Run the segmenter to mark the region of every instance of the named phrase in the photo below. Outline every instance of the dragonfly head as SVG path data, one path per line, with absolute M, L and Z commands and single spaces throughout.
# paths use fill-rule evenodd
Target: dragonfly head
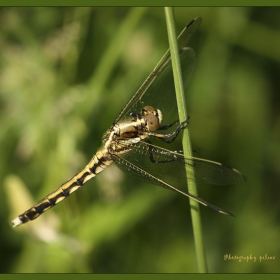
M 146 121 L 149 131 L 156 131 L 161 125 L 163 118 L 161 111 L 159 109 L 155 109 L 151 106 L 145 106 L 142 110 L 142 115 Z

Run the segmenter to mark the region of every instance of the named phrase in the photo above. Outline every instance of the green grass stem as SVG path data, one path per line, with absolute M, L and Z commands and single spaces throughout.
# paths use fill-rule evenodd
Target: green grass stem
M 165 7 L 165 12 L 167 27 L 170 49 L 173 70 L 177 102 L 180 122 L 187 120 L 187 112 L 185 100 L 184 95 L 184 89 L 181 72 L 180 64 L 180 60 L 178 50 L 174 16 L 173 8 L 169 7 Z M 197 202 L 190 198 L 190 203 L 191 213 L 193 228 L 195 247 L 199 272 L 204 273 L 208 272 L 207 267 L 204 245 L 203 238 L 201 220 L 198 201 Z M 196 185 L 194 178 L 194 172 L 192 168 L 187 165 L 186 167 L 188 190 L 192 195 L 197 195 Z M 185 157 L 192 157 L 192 151 L 190 139 L 188 129 L 185 129 L 183 135 L 183 148 Z

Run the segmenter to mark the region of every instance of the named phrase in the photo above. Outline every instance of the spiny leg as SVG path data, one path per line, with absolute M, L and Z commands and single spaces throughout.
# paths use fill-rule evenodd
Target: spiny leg
M 160 126 L 157 130 L 165 130 L 171 127 L 175 124 L 179 122 L 179 120 L 175 120 L 175 121 L 168 125 L 164 125 Z
M 171 143 L 176 139 L 178 135 L 181 130 L 186 128 L 188 126 L 188 122 L 189 118 L 188 119 L 178 125 L 176 129 L 171 133 L 166 134 L 154 133 L 149 133 L 149 136 L 151 136 L 155 137 L 160 140 L 166 143 Z M 173 137 L 172 139 L 167 139 L 170 138 Z M 170 124 L 173 125 L 174 123 Z
M 164 125 L 158 128 L 158 130 L 165 130 L 173 126 L 174 124 L 179 123 L 179 120 L 175 120 L 175 121 L 168 125 Z M 187 124 L 188 125 L 190 119 L 189 115 L 186 121 L 185 121 Z

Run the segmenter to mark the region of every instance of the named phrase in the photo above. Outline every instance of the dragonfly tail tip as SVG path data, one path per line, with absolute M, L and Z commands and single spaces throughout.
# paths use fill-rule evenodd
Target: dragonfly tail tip
M 12 221 L 13 227 L 14 228 L 20 225 L 21 223 L 22 225 L 22 221 L 18 218 L 20 217 L 18 217 Z

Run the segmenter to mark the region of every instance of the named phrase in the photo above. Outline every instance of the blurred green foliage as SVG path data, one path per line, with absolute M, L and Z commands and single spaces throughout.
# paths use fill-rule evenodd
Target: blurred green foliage
M 12 230 L 10 221 L 82 169 L 101 144 L 102 135 L 110 126 L 121 109 L 141 84 L 168 47 L 163 8 L 64 8 L 60 7 L 34 8 L 0 8 L 0 138 L 1 218 L 0 237 L 1 273 L 20 272 L 79 272 L 114 273 L 197 272 L 188 202 L 186 198 L 170 191 L 135 181 L 122 173 L 117 167 L 112 166 L 89 182 L 80 190 L 38 219 Z M 178 33 L 194 17 L 201 16 L 204 22 L 190 43 L 197 53 L 197 65 L 187 89 L 186 97 L 193 147 L 197 149 L 196 156 L 226 163 L 242 171 L 248 180 L 242 185 L 219 187 L 199 184 L 199 196 L 236 214 L 236 218 L 221 215 L 201 206 L 206 253 L 210 272 L 225 273 L 266 273 L 279 272 L 280 244 L 280 203 L 280 99 L 279 95 L 280 51 L 280 8 L 175 8 Z M 256 261 L 223 260 L 225 255 L 257 257 Z M 263 255 L 276 256 L 275 260 L 259 260 Z

